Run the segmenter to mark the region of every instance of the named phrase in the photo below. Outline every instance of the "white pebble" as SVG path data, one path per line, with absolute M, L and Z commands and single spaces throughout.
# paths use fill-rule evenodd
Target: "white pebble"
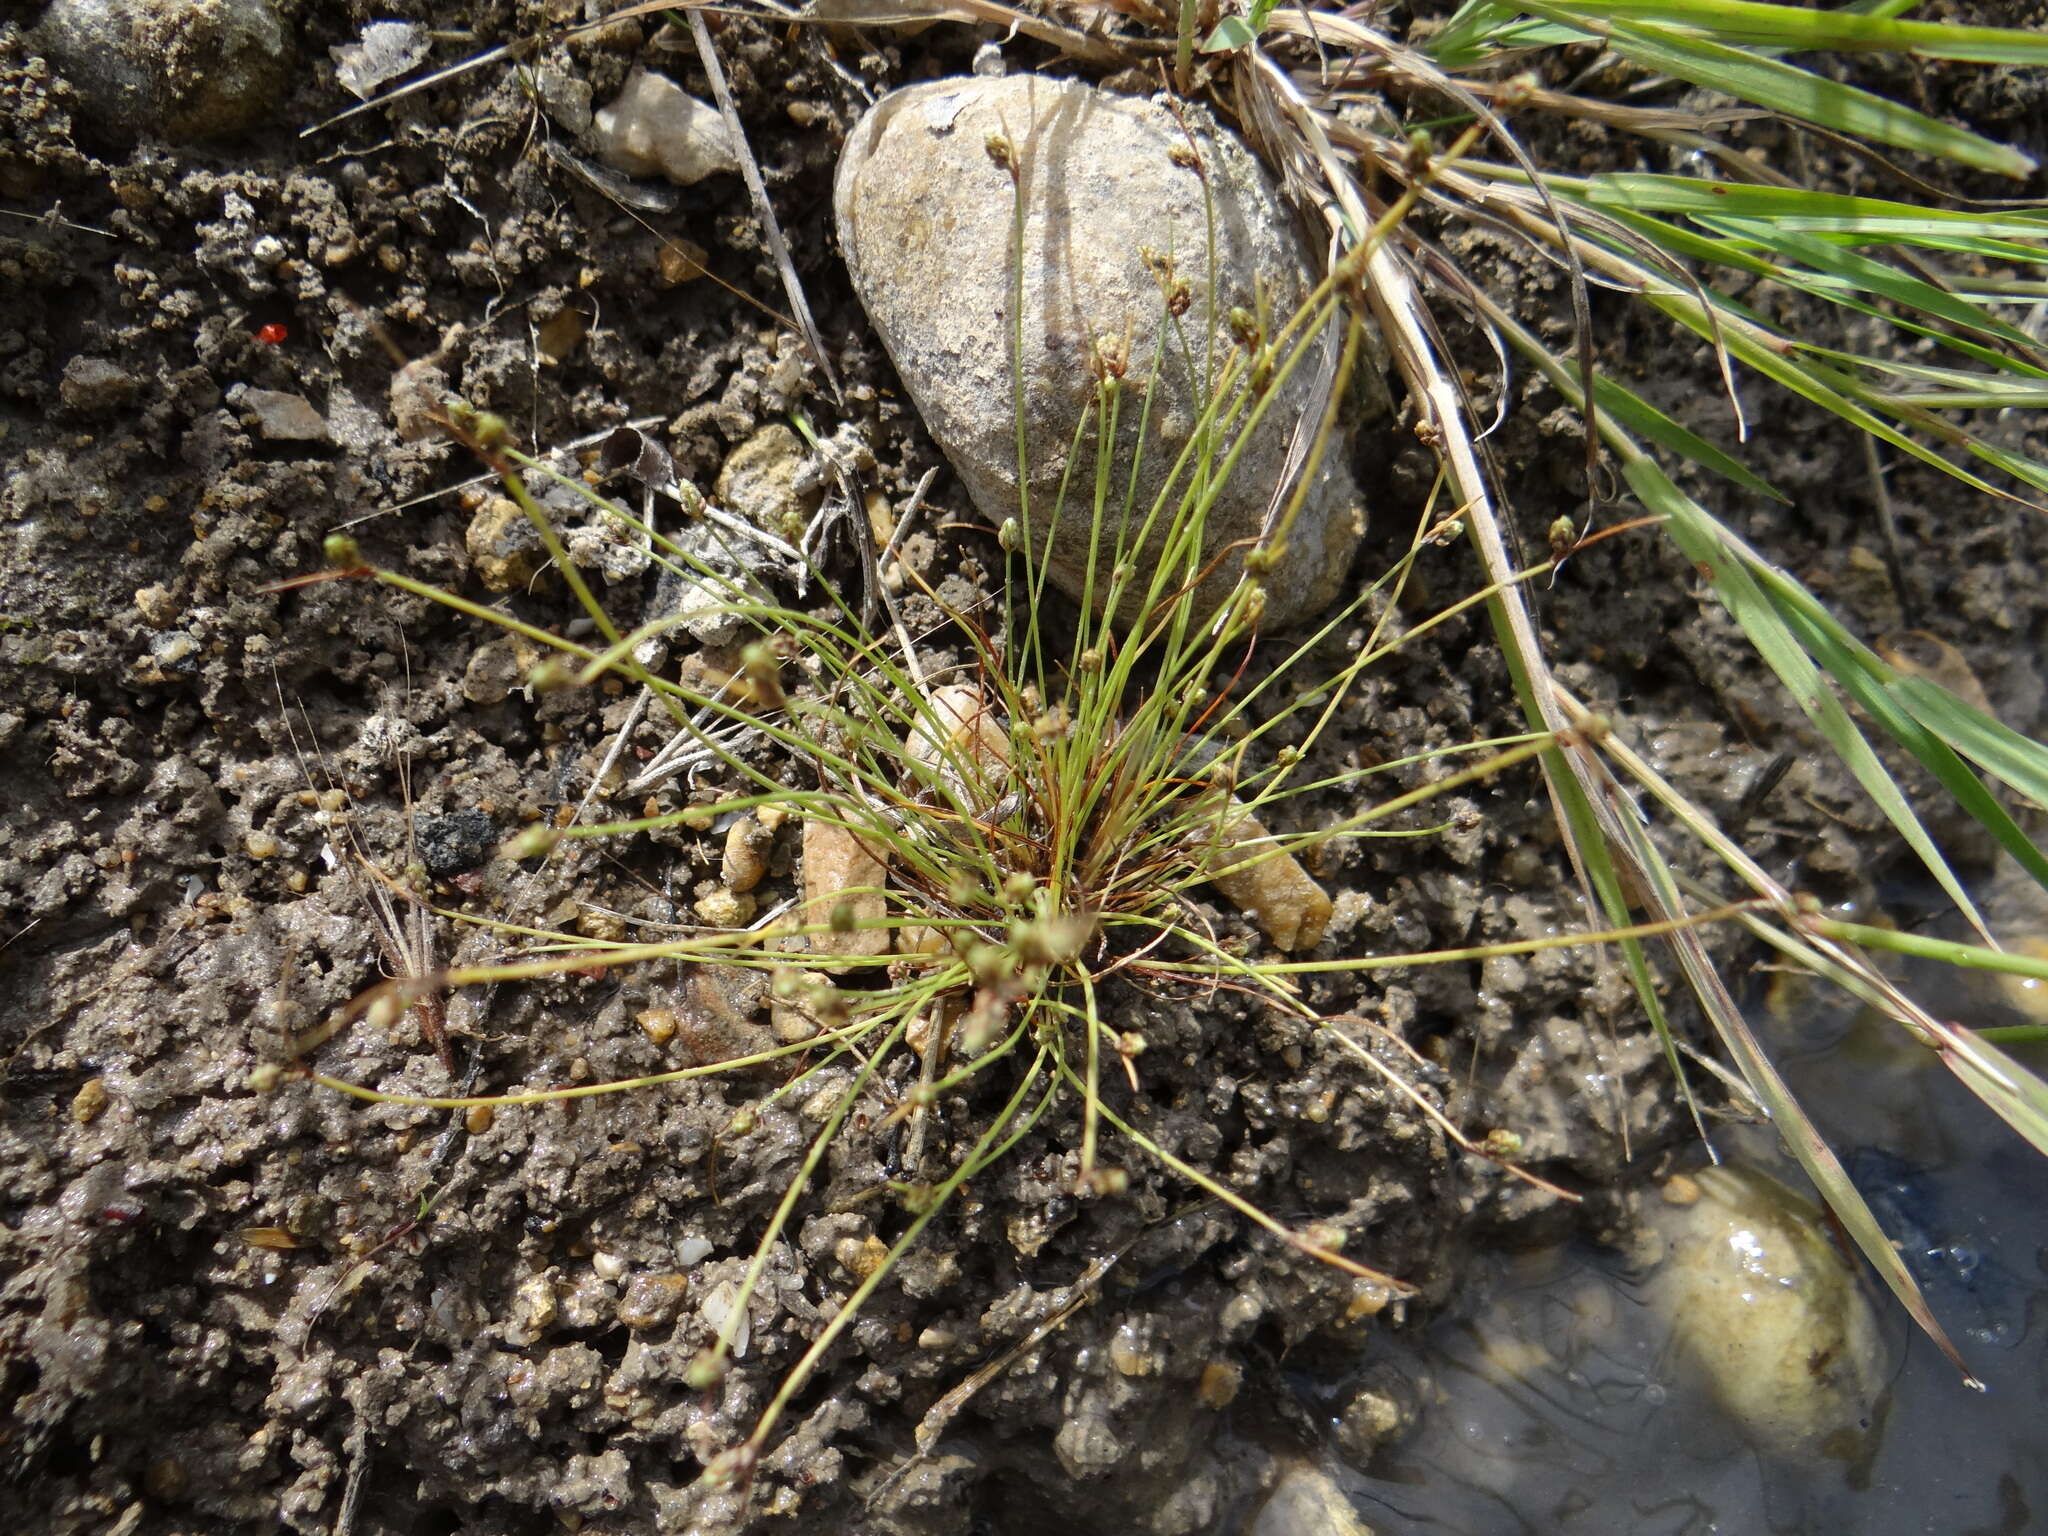
M 713 174 L 738 172 L 741 164 L 727 124 L 717 109 L 688 95 L 676 83 L 652 71 L 635 71 L 613 103 L 595 114 L 598 155 L 610 167 L 637 176 L 661 175 L 677 185 L 690 185 Z

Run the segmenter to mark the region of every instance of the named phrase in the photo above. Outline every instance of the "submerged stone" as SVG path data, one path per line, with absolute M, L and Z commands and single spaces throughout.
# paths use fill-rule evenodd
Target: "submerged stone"
M 1215 373 L 1248 331 L 1275 337 L 1317 284 L 1316 264 L 1266 173 L 1241 142 L 1192 104 L 1120 96 L 1078 81 L 1020 75 L 941 80 L 896 91 L 875 105 L 849 135 L 834 187 L 838 235 L 856 290 L 922 417 L 984 515 L 999 525 L 1020 512 L 1015 388 L 1021 376 L 1032 527 L 1043 538 L 1103 372 L 1123 372 L 1108 507 L 1119 517 L 1135 459 L 1137 517 L 1142 520 L 1198 426 Z M 1297 422 L 1320 409 L 1314 355 L 1273 388 L 1271 402 L 1206 518 L 1203 558 L 1223 557 L 1199 591 L 1206 610 L 1227 596 L 1282 484 Z M 1266 624 L 1306 618 L 1334 598 L 1363 526 L 1341 439 L 1331 446 L 1267 588 Z M 1115 527 L 1090 551 L 1096 459 L 1091 425 L 1049 551 L 1051 577 L 1078 599 L 1095 564 L 1094 602 L 1103 605 Z M 1154 536 L 1119 611 L 1129 618 L 1160 553 Z M 1013 311 L 1013 228 L 1022 195 L 1021 328 Z
M 1646 1288 L 1673 1328 L 1675 1347 L 1698 1367 L 1724 1410 L 1757 1448 L 1783 1460 L 1856 1459 L 1866 1447 L 1886 1377 L 1886 1355 L 1873 1308 L 1851 1263 L 1831 1241 L 1819 1209 L 1764 1174 L 1732 1166 L 1702 1170 L 1692 1181 L 1700 1197 L 1686 1204 L 1662 1203 L 1652 1216 L 1666 1253 Z

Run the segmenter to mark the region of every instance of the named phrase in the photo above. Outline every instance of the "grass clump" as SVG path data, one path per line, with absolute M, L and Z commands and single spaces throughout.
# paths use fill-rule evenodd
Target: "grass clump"
M 642 941 L 496 924 L 502 959 L 388 980 L 348 1010 L 374 1025 L 445 991 L 655 968 L 753 975 L 769 985 L 776 1036 L 738 1054 L 636 1079 L 510 1093 L 388 1094 L 297 1063 L 286 1070 L 371 1102 L 503 1111 L 718 1075 L 741 1095 L 722 1140 L 735 1144 L 793 1105 L 817 1128 L 771 1210 L 719 1335 L 689 1367 L 692 1386 L 717 1385 L 743 1339 L 748 1303 L 794 1223 L 815 1205 L 825 1160 L 846 1136 L 895 1137 L 895 1174 L 867 1194 L 897 1211 L 844 1304 L 819 1326 L 746 1437 L 709 1461 L 712 1486 L 745 1481 L 812 1375 L 927 1229 L 1059 1106 L 1078 1106 L 1078 1134 L 1063 1157 L 1074 1197 L 1116 1199 L 1145 1159 L 1309 1257 L 1349 1274 L 1373 1309 L 1412 1287 L 1371 1263 L 1371 1236 L 1312 1218 L 1287 1222 L 1153 1136 L 1145 1090 L 1147 1040 L 1119 1003 L 1141 995 L 1198 1007 L 1221 992 L 1332 1032 L 1364 1081 L 1387 1083 L 1466 1151 L 1504 1162 L 1518 1145 L 1511 1132 L 1469 1138 L 1412 1079 L 1425 1064 L 1364 1019 L 1325 1020 L 1303 998 L 1317 974 L 1474 959 L 1582 942 L 1572 935 L 1447 952 L 1309 960 L 1332 906 L 1306 865 L 1341 839 L 1430 830 L 1412 815 L 1434 798 L 1527 763 L 1560 739 L 1548 732 L 1466 743 L 1364 768 L 1317 769 L 1316 743 L 1376 662 L 1492 595 L 1482 590 L 1392 633 L 1415 558 L 1443 529 L 1425 508 L 1407 554 L 1322 624 L 1274 656 L 1261 641 L 1262 569 L 1289 526 L 1286 509 L 1219 605 L 1204 582 L 1231 552 L 1207 549 L 1202 520 L 1277 386 L 1336 326 L 1348 371 L 1364 346 L 1358 257 L 1336 265 L 1302 312 L 1265 333 L 1245 327 L 1168 484 L 1113 484 L 1111 458 L 1127 413 L 1150 411 L 1142 381 L 1100 366 L 1061 496 L 988 533 L 1004 558 L 999 601 L 972 612 L 941 608 L 945 634 L 912 635 L 887 584 L 845 593 L 807 562 L 808 603 L 780 601 L 693 554 L 687 542 L 515 448 L 497 418 L 450 408 L 449 427 L 496 469 L 588 623 L 580 641 L 370 564 L 345 538 L 330 543 L 331 576 L 375 580 L 509 631 L 544 655 L 527 679 L 534 691 L 626 689 L 674 731 L 666 759 L 707 764 L 721 784 L 713 799 L 631 818 L 535 825 L 511 840 L 508 856 L 542 865 L 581 845 L 626 849 L 641 837 L 722 828 L 740 850 L 786 819 L 801 823 L 800 892 L 760 917 Z M 534 487 L 574 493 L 698 595 L 688 618 L 732 620 L 741 637 L 680 681 L 645 661 L 686 617 L 618 626 L 579 568 Z M 1063 518 L 1085 520 L 1096 587 L 1070 612 L 1047 589 L 1047 550 Z M 1311 830 L 1285 831 L 1291 800 L 1338 790 L 1362 806 Z M 1212 891 L 1246 908 L 1264 939 L 1218 929 L 1207 914 Z M 1161 303 L 1161 344 L 1191 348 L 1172 302 Z M 1424 780 L 1406 793 L 1369 796 L 1374 779 L 1408 773 Z M 1365 640 L 1330 665 L 1331 636 L 1358 631 Z M 941 1109 L 967 1103 L 966 1132 Z M 1326 422 L 1303 477 L 1332 437 Z

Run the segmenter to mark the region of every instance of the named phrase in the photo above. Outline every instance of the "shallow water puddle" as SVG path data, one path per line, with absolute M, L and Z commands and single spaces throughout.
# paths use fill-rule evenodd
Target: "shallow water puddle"
M 1367 1358 L 1423 1384 L 1424 1418 L 1413 1436 L 1379 1452 L 1369 1468 L 1339 1471 L 1348 1493 L 1378 1535 L 1627 1532 L 1656 1536 L 1781 1532 L 1812 1536 L 2009 1533 L 2048 1530 L 2048 1166 L 1938 1069 L 1930 1069 L 1864 1025 L 1839 1020 L 1788 1046 L 1787 1075 L 1906 1254 L 1937 1313 L 1989 1391 L 1974 1394 L 1885 1296 L 1875 1300 L 1889 1354 L 1876 1423 L 1858 1445 L 1841 1435 L 1801 1458 L 1765 1453 L 1717 1404 L 1679 1349 L 1642 1267 L 1584 1245 L 1495 1260 L 1488 1302 L 1473 1318 L 1444 1321 L 1412 1341 L 1386 1335 Z M 1722 1151 L 1766 1155 L 1767 1142 L 1751 1134 L 1722 1139 Z

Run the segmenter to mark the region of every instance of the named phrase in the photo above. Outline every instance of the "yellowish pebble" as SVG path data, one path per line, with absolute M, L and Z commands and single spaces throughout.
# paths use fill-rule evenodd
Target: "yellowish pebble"
M 105 1110 L 110 1098 L 101 1077 L 94 1076 L 81 1085 L 73 1098 L 70 1109 L 73 1120 L 80 1125 L 90 1124 Z

